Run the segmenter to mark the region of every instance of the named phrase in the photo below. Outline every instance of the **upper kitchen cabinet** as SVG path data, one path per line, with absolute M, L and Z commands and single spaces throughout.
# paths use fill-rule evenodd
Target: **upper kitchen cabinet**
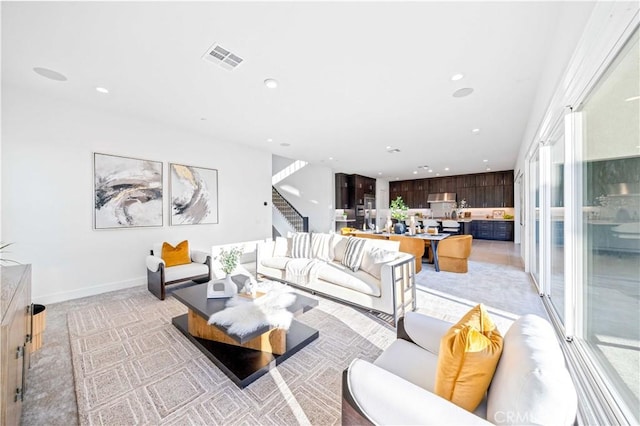
M 427 208 L 428 206 L 427 200 L 429 191 L 428 179 L 418 179 L 414 181 L 412 199 L 412 203 L 411 207 L 416 208 Z
M 477 174 L 476 177 L 476 187 L 481 187 L 492 186 L 496 185 L 496 178 L 495 173 L 483 173 L 481 174 Z
M 472 174 L 473 175 L 462 175 L 456 176 L 456 191 L 454 192 L 460 192 L 458 191 L 462 188 L 471 188 L 476 186 L 476 175 Z
M 446 177 L 442 178 L 436 178 L 428 179 L 429 183 L 429 193 L 433 194 L 436 193 L 452 193 L 456 192 L 456 177 Z
M 375 198 L 375 194 L 376 190 L 375 185 L 375 179 L 359 175 L 353 175 L 354 180 L 355 192 L 355 205 L 363 205 L 365 196 L 370 196 Z
M 349 195 L 349 187 L 350 175 L 342 173 L 335 173 L 335 209 L 347 209 L 351 208 L 351 201 Z
M 513 186 L 514 180 L 514 172 L 512 171 L 501 171 L 503 172 L 498 172 L 494 173 L 495 177 L 495 185 L 509 185 Z
M 342 173 L 335 173 L 335 200 L 337 209 L 355 209 L 357 205 L 363 205 L 364 201 L 365 195 L 375 197 L 376 191 L 376 180 L 365 176 L 355 175 L 350 175 Z

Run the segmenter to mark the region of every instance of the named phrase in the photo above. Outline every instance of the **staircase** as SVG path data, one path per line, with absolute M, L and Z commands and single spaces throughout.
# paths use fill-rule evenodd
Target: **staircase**
M 308 218 L 303 216 L 278 192 L 276 188 L 272 186 L 272 203 L 274 212 L 273 219 L 273 230 L 274 236 L 285 236 L 289 232 L 308 232 L 309 229 Z

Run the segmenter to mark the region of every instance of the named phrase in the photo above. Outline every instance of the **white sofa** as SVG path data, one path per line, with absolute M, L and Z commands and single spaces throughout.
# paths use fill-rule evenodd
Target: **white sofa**
M 301 258 L 292 256 L 292 238 L 278 237 L 274 240 L 259 242 L 257 249 L 257 273 L 271 279 L 281 281 L 311 292 L 320 294 L 370 310 L 392 315 L 395 323 L 406 311 L 415 310 L 415 265 L 413 256 L 399 251 L 399 242 L 393 241 L 367 239 L 365 243 L 365 253 L 360 270 L 354 272 L 341 264 L 349 237 L 335 234 L 312 233 L 311 238 L 310 257 Z
M 342 424 L 398 424 L 443 425 L 502 424 L 573 425 L 577 410 L 577 396 L 554 331 L 548 321 L 534 315 L 525 315 L 514 322 L 504 337 L 502 354 L 485 399 L 473 413 L 468 411 L 433 393 L 440 339 L 453 324 L 414 312 L 410 312 L 398 323 L 398 338 L 372 363 L 359 359 L 354 360 L 343 375 Z

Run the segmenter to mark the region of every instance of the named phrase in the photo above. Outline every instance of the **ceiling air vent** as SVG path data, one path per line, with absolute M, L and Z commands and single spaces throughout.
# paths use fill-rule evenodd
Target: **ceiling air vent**
M 242 64 L 243 59 L 226 49 L 222 47 L 216 43 L 208 49 L 206 53 L 203 55 L 202 59 L 219 65 L 224 68 L 228 70 L 232 70 L 236 68 L 241 62 Z

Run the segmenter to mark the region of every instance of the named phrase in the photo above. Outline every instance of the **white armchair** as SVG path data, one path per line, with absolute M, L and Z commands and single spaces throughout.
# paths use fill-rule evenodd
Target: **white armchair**
M 162 243 L 155 244 L 146 259 L 148 283 L 148 290 L 161 300 L 165 300 L 165 286 L 190 281 L 194 281 L 198 283 L 203 283 L 211 280 L 211 256 L 206 252 L 194 250 L 190 250 L 191 263 L 167 267 L 164 261 L 161 257 L 162 249 Z
M 372 363 L 359 359 L 354 360 L 343 374 L 342 424 L 418 424 L 422 425 L 533 424 L 573 425 L 577 410 L 577 396 L 554 332 L 548 321 L 534 315 L 526 315 L 515 321 L 505 336 L 502 354 L 485 399 L 474 412 L 469 412 L 434 393 L 440 339 L 453 324 L 414 312 L 408 312 L 398 324 L 396 340 Z

